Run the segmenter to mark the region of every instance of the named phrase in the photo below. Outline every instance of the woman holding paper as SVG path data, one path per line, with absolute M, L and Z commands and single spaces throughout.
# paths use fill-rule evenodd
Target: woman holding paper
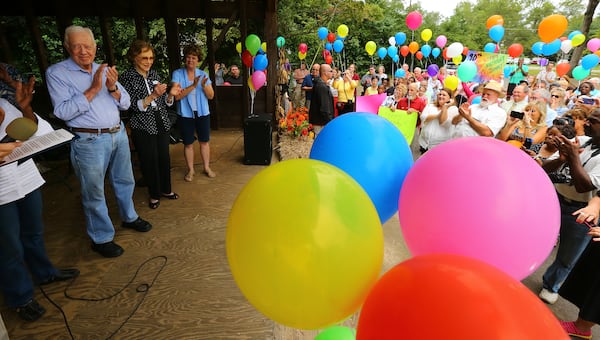
M 33 160 L 30 159 L 21 163 L 14 162 L 0 166 L 0 220 L 2 224 L 0 231 L 0 289 L 4 295 L 4 302 L 15 311 L 22 320 L 35 321 L 45 313 L 45 309 L 33 298 L 34 282 L 40 285 L 71 279 L 79 275 L 79 269 L 56 269 L 48 257 L 45 249 L 42 214 L 42 197 L 40 188 L 44 182 Z M 5 137 L 7 125 L 15 119 L 23 117 L 34 120 L 38 126 L 35 136 L 54 131 L 50 124 L 34 113 L 31 107 L 31 102 L 34 82 L 23 84 L 19 82 L 16 87 L 16 99 L 21 111 L 4 99 L 0 99 L 0 138 Z M 7 151 L 18 146 L 20 142 L 3 144 L 0 148 L 0 157 L 5 157 Z

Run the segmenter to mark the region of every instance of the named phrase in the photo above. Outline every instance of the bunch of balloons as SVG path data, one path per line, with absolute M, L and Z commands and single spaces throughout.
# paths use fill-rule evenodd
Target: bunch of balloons
M 497 53 L 499 49 L 498 44 L 504 36 L 505 30 L 503 25 L 504 21 L 503 17 L 499 15 L 493 15 L 488 18 L 486 22 L 486 26 L 488 30 L 488 35 L 494 42 L 487 43 L 484 47 L 485 52 L 493 53 Z
M 308 48 L 308 47 L 306 43 L 300 43 L 298 47 L 298 56 L 300 60 L 304 60 L 306 57 L 307 52 Z
M 237 44 L 235 49 L 241 54 L 242 62 L 245 66 L 254 70 L 248 80 L 248 86 L 253 91 L 258 91 L 266 82 L 266 76 L 265 71 L 268 65 L 268 59 L 266 55 L 266 42 L 261 43 L 261 39 L 256 34 L 249 34 L 245 40 L 245 50 L 241 52 L 241 43 L 239 43 L 239 49 Z M 282 47 L 286 41 L 283 37 L 279 37 L 277 40 L 278 47 Z

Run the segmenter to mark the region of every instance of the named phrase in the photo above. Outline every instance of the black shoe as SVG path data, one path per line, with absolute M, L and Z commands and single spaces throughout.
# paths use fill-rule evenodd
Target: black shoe
M 92 250 L 93 250 L 97 252 L 104 257 L 110 258 L 113 257 L 117 257 L 123 254 L 124 251 L 122 247 L 112 241 L 106 243 L 98 244 L 92 242 Z
M 79 276 L 80 272 L 79 270 L 74 268 L 69 268 L 71 269 L 59 269 L 58 268 L 57 273 L 43 281 L 40 282 L 39 285 L 46 285 L 55 282 L 68 280 L 76 277 Z
M 19 317 L 24 320 L 29 321 L 35 321 L 39 319 L 46 311 L 44 307 L 43 307 L 33 299 L 25 305 L 15 309 Z
M 121 227 L 126 228 L 133 229 L 139 232 L 147 232 L 152 229 L 152 225 L 148 222 L 139 217 L 134 221 L 132 222 L 123 222 Z

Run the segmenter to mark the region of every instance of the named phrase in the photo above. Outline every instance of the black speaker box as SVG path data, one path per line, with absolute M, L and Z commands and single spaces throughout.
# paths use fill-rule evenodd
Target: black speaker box
M 251 165 L 268 165 L 271 163 L 272 151 L 272 114 L 256 114 L 245 119 L 244 124 L 244 164 Z

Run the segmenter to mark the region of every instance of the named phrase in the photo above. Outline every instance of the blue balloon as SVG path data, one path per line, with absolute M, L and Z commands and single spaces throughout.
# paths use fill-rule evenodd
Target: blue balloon
M 392 58 L 398 54 L 398 48 L 395 46 L 389 46 L 387 50 L 387 54 Z
M 335 39 L 343 41 L 348 37 L 346 36 L 347 37 L 342 37 L 338 35 L 336 35 L 337 38 Z
M 398 63 L 399 61 L 399 55 L 397 54 L 391 59 L 395 62 Z
M 397 45 L 402 45 L 406 40 L 406 34 L 402 32 L 399 32 L 395 34 L 395 40 Z
M 338 53 L 342 51 L 344 46 L 344 43 L 340 40 L 335 40 L 333 44 L 333 47 L 334 51 Z
M 423 54 L 423 56 L 427 58 L 430 55 L 432 50 L 430 46 L 428 45 L 424 45 L 421 47 L 421 51 Z
M 481 102 L 482 96 L 480 95 L 478 95 L 474 97 L 471 102 L 471 105 L 479 104 Z
M 380 47 L 377 52 L 379 57 L 382 59 L 384 59 L 387 54 L 387 49 L 384 47 Z
M 325 27 L 320 27 L 318 30 L 318 35 L 319 39 L 323 40 L 326 39 L 329 32 L 327 28 Z
M 406 73 L 406 71 L 405 70 L 400 68 L 395 71 L 395 77 L 400 78 L 401 78 L 405 77 Z
M 590 70 L 599 64 L 600 58 L 598 55 L 594 54 L 589 54 L 581 59 L 581 65 L 584 69 L 589 70 Z
M 572 39 L 575 35 L 582 34 L 582 32 L 578 30 L 572 32 L 568 35 L 568 39 L 571 40 L 572 40 Z
M 542 55 L 543 53 L 543 47 L 544 43 L 540 41 L 535 43 L 532 46 L 532 52 L 537 55 Z
M 328 49 L 326 50 L 331 51 L 333 49 L 333 45 L 329 42 L 328 41 L 325 45 L 325 49 Z
M 495 25 L 490 28 L 488 33 L 491 39 L 495 41 L 495 42 L 499 42 L 503 38 L 504 34 L 504 27 L 501 25 Z
M 440 55 L 441 51 L 440 48 L 436 47 L 432 49 L 431 53 L 434 58 L 436 58 Z
M 397 212 L 400 191 L 405 178 L 413 163 L 413 158 L 411 150 L 406 140 L 398 128 L 388 120 L 376 114 L 363 112 L 351 112 L 338 117 L 327 124 L 317 136 L 312 146 L 309 158 L 326 162 L 339 168 L 355 179 L 362 187 L 366 191 L 378 212 L 381 223 L 384 223 Z
M 494 43 L 488 42 L 484 47 L 484 51 L 490 53 L 494 53 L 496 49 L 496 44 Z
M 503 70 L 503 74 L 505 78 L 509 78 L 510 76 L 511 71 L 512 73 L 512 67 L 508 65 L 506 65 Z
M 265 54 L 257 54 L 254 58 L 253 63 L 254 70 L 261 71 L 265 70 L 268 64 L 268 60 Z
M 561 43 L 560 39 L 555 39 L 555 40 L 549 43 L 544 44 L 542 47 L 542 51 L 543 55 L 548 56 L 552 55 L 559 51 L 561 47 Z

